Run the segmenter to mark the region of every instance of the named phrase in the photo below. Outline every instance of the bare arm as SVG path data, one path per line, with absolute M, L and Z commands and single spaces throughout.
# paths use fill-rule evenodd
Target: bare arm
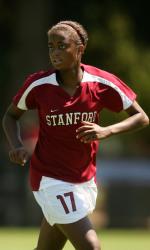
M 132 131 L 136 130 L 141 129 L 149 124 L 149 119 L 145 112 L 143 110 L 136 101 L 135 101 L 131 107 L 124 111 L 128 114 L 129 118 L 128 118 L 124 120 L 119 123 L 109 126 L 110 130 L 111 130 L 111 134 L 115 134 L 122 133 L 130 131 Z
M 131 107 L 126 110 L 125 110 L 129 117 L 120 122 L 106 127 L 102 127 L 96 124 L 88 122 L 83 122 L 83 126 L 77 129 L 77 138 L 81 140 L 82 142 L 87 143 L 88 143 L 94 140 L 104 139 L 108 137 L 113 135 L 122 133 L 132 131 L 143 128 L 149 124 L 149 119 L 145 112 L 144 111 L 135 100 Z
M 4 131 L 5 133 L 11 148 L 11 149 L 9 153 L 10 160 L 15 163 L 17 163 L 21 165 L 24 165 L 28 159 L 29 157 L 28 153 L 24 147 L 20 136 L 20 131 L 19 120 L 25 111 L 19 109 L 13 104 L 11 104 L 8 108 L 3 118 L 3 123 L 2 121 Z

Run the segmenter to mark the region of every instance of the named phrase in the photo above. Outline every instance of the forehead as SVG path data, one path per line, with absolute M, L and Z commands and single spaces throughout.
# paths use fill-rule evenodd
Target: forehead
M 48 40 L 49 42 L 58 41 L 64 42 L 67 41 L 65 42 L 69 41 L 67 42 L 71 41 L 75 41 L 76 39 L 74 32 L 71 28 L 71 30 L 66 28 L 57 27 L 52 29 L 48 32 Z

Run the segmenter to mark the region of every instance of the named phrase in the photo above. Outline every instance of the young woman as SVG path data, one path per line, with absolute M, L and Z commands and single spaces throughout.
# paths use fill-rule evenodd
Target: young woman
M 86 47 L 88 39 L 87 33 L 83 27 L 79 23 L 71 21 L 62 21 L 53 26 L 48 32 L 48 38 L 49 56 L 54 69 L 46 72 L 39 72 L 29 76 L 14 98 L 5 115 L 3 121 L 3 126 L 11 147 L 9 155 L 11 161 L 23 166 L 29 158 L 26 148 L 23 145 L 19 136 L 17 122 L 26 110 L 31 109 L 37 109 L 39 116 L 39 137 L 33 154 L 30 163 L 30 179 L 31 185 L 35 198 L 43 211 L 44 217 L 36 250 L 58 250 L 62 249 L 68 238 L 77 250 L 100 250 L 100 244 L 96 234 L 88 218 L 88 214 L 92 212 L 95 207 L 97 192 L 95 181 L 96 169 L 95 163 L 96 159 L 96 153 L 99 141 L 108 137 L 125 132 L 141 128 L 149 124 L 149 119 L 143 110 L 136 101 L 136 95 L 130 88 L 114 75 L 89 65 L 82 64 L 81 59 Z M 99 114 L 104 107 L 114 112 L 119 112 L 123 110 L 128 114 L 128 118 L 116 124 L 105 127 L 98 126 Z

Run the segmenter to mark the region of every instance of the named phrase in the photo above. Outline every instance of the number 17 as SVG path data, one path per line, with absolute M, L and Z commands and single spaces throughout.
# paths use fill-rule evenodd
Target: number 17
M 65 201 L 65 197 L 70 197 L 70 198 L 72 209 L 73 212 L 77 210 L 76 207 L 74 196 L 73 192 L 70 192 L 66 193 L 62 194 L 64 195 L 59 195 L 55 196 L 58 198 L 56 199 L 59 199 L 64 209 L 66 214 L 70 213 L 69 209 Z

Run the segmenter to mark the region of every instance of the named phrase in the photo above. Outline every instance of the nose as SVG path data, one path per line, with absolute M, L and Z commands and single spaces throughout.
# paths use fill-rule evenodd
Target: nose
M 50 51 L 50 55 L 53 57 L 57 57 L 61 54 L 60 49 L 56 48 L 54 48 L 54 49 Z

